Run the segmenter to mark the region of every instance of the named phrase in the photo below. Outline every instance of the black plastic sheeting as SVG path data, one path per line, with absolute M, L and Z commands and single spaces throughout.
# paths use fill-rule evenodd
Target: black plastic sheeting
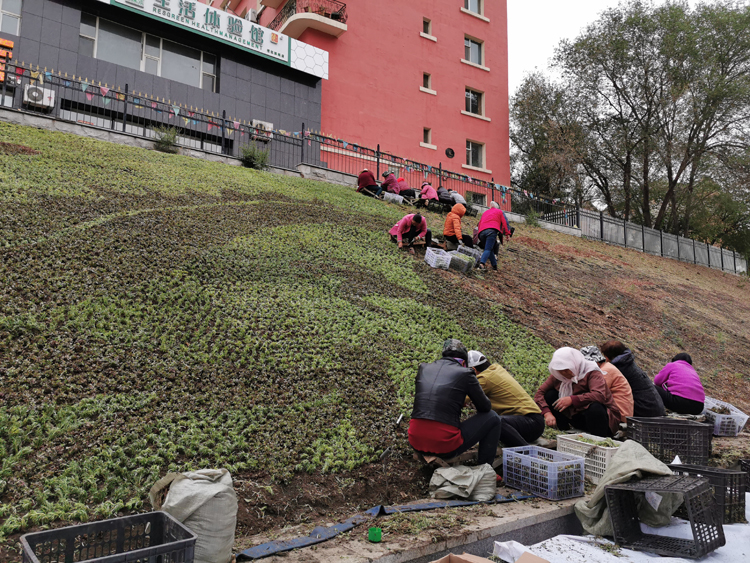
M 268 542 L 251 548 L 237 554 L 237 560 L 254 560 L 280 553 L 321 543 L 333 538 L 342 533 L 350 531 L 355 527 L 378 517 L 392 514 L 430 510 L 438 508 L 471 506 L 481 504 L 498 504 L 518 501 L 535 498 L 533 495 L 516 494 L 508 496 L 498 494 L 493 500 L 480 502 L 470 501 L 440 501 L 418 504 L 393 506 L 387 507 L 380 505 L 352 517 L 343 522 L 330 527 L 317 527 L 313 529 L 309 536 L 296 538 L 288 540 Z

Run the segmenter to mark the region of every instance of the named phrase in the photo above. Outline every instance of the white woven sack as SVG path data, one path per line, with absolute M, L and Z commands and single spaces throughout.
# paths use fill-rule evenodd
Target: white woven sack
M 470 467 L 459 465 L 454 467 L 440 468 L 436 469 L 431 479 L 429 486 L 431 498 L 439 499 L 460 498 L 475 501 L 487 501 L 495 497 L 496 493 L 497 480 L 495 471 L 488 463 L 477 467 Z
M 194 563 L 227 563 L 231 562 L 235 533 L 238 504 L 230 473 L 225 469 L 206 469 L 179 474 L 171 473 L 161 479 L 152 487 L 149 496 L 154 509 L 166 511 L 190 529 L 196 536 L 195 554 Z M 160 492 L 168 486 L 169 490 L 163 503 L 160 507 Z

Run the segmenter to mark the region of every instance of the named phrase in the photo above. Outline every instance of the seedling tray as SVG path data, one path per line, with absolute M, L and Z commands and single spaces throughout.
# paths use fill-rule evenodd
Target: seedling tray
M 466 274 L 470 272 L 475 265 L 475 261 L 471 257 L 456 251 L 447 252 L 450 256 L 450 268 Z
M 706 397 L 704 404 L 705 408 L 703 413 L 708 421 L 713 424 L 713 434 L 717 436 L 737 436 L 742 430 L 750 417 L 732 405 L 731 404 L 708 397 Z M 720 414 L 710 410 L 713 407 L 726 407 L 732 414 Z
M 152 513 L 134 515 L 91 523 L 26 534 L 21 537 L 24 563 L 193 563 L 196 535 L 166 512 L 158 511 Z
M 690 477 L 676 475 L 605 486 L 604 490 L 615 542 L 618 546 L 674 557 L 700 558 L 725 544 L 724 531 L 719 514 L 719 508 L 715 501 L 708 480 L 698 477 Z M 658 500 L 660 495 L 666 493 L 681 493 L 684 498 L 693 538 L 687 539 L 643 533 L 638 515 L 638 499 L 650 493 Z
M 584 495 L 584 458 L 536 446 L 503 448 L 503 457 L 504 481 L 508 486 L 528 492 L 540 497 L 552 500 L 560 500 Z
M 451 260 L 451 256 L 444 250 L 432 248 L 426 248 L 425 261 L 430 267 L 447 270 L 450 266 Z
M 584 442 L 576 439 L 580 437 L 596 441 L 601 441 L 605 438 L 585 433 L 569 435 L 561 435 L 557 437 L 557 451 L 577 456 L 583 457 L 585 461 L 585 477 L 590 480 L 593 484 L 598 484 L 609 464 L 611 459 L 618 450 L 622 442 L 616 441 L 612 441 L 617 445 L 613 447 L 601 446 Z
M 734 470 L 688 465 L 672 464 L 668 466 L 676 473 L 684 475 L 690 475 L 707 478 L 712 487 L 714 497 L 720 508 L 720 516 L 724 524 L 745 522 L 745 499 L 748 483 L 748 476 L 746 472 L 739 470 Z M 679 516 L 686 518 L 685 504 L 678 511 Z
M 693 421 L 676 419 L 668 417 L 628 417 L 627 421 L 631 434 L 632 439 L 642 444 L 650 453 L 663 462 L 670 463 L 674 460 L 675 456 L 679 456 L 681 462 L 693 465 L 707 465 L 710 456 L 713 431 L 713 425 L 704 424 Z

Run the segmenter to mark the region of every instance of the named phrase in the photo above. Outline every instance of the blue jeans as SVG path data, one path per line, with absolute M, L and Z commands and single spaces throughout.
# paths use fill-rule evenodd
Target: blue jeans
M 480 261 L 481 264 L 485 264 L 489 257 L 492 267 L 497 269 L 497 262 L 494 250 L 498 233 L 497 229 L 484 229 L 479 234 L 479 246 L 484 248 L 484 251 L 481 256 Z
M 480 465 L 486 463 L 491 465 L 494 461 L 502 428 L 502 419 L 494 410 L 489 412 L 479 413 L 462 422 L 460 428 L 463 440 L 463 444 L 453 452 L 446 454 L 439 454 L 442 459 L 449 459 L 467 451 L 476 444 L 479 443 L 478 454 L 478 462 Z

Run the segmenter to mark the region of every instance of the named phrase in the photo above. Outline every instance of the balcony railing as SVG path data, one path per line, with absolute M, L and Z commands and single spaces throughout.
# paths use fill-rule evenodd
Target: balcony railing
M 337 0 L 290 0 L 267 27 L 276 31 L 280 30 L 287 20 L 296 14 L 305 13 L 316 14 L 326 18 L 345 24 L 347 20 L 346 4 Z

